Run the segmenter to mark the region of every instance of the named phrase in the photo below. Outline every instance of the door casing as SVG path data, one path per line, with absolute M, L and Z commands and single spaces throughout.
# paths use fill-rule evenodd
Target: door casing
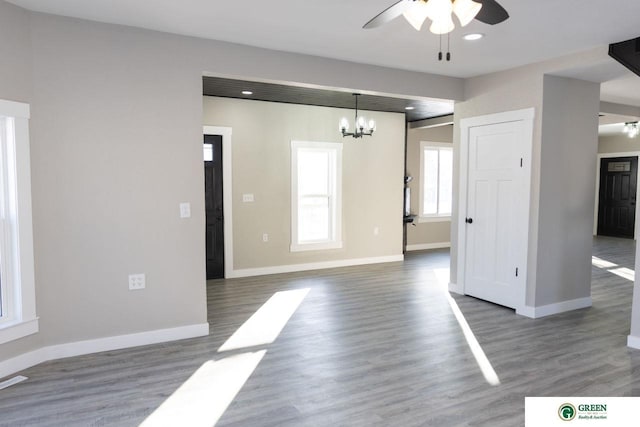
M 528 274 L 528 258 L 530 207 L 533 141 L 533 126 L 535 115 L 535 108 L 525 109 L 461 119 L 460 124 L 459 169 L 458 194 L 457 225 L 458 234 L 456 251 L 457 257 L 457 284 L 451 284 L 450 291 L 465 294 L 465 274 L 467 238 L 465 221 L 467 214 L 468 180 L 470 129 L 474 127 L 517 121 L 522 121 L 523 125 L 521 147 L 523 175 L 522 184 L 522 204 L 519 208 L 517 240 L 521 243 L 518 270 L 519 295 L 515 313 L 526 315 L 531 311 L 526 309 L 526 290 Z

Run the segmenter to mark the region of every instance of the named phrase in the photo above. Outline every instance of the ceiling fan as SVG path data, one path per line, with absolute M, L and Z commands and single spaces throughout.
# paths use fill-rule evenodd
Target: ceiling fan
M 440 49 L 437 60 L 442 61 L 443 57 L 442 48 L 442 34 L 448 34 L 456 28 L 452 17 L 455 15 L 463 28 L 474 19 L 487 24 L 494 25 L 502 22 L 510 17 L 507 12 L 496 0 L 400 0 L 389 7 L 365 24 L 362 28 L 367 29 L 374 28 L 389 22 L 401 15 L 419 32 L 428 17 L 432 22 L 430 28 L 431 32 L 440 36 Z M 450 61 L 451 55 L 447 47 L 446 60 Z
M 495 0 L 404 0 L 400 0 L 383 11 L 365 24 L 362 28 L 369 29 L 374 28 L 387 23 L 403 14 L 411 25 L 419 31 L 427 17 L 433 21 L 429 30 L 435 34 L 447 34 L 455 28 L 452 18 L 452 14 L 456 15 L 461 25 L 465 26 L 474 19 L 490 25 L 494 25 L 502 22 L 509 18 L 508 12 Z

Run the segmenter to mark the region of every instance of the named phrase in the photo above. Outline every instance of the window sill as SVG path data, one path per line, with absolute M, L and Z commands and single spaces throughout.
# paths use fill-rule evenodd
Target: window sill
M 38 318 L 35 319 L 4 324 L 0 324 L 0 344 L 3 344 L 12 341 L 37 333 L 39 330 L 39 325 Z
M 425 223 L 446 222 L 451 222 L 451 216 L 426 216 L 422 217 L 418 217 L 418 223 Z
M 296 252 L 309 251 L 322 250 L 341 249 L 343 246 L 342 240 L 337 242 L 312 243 L 306 244 L 293 244 L 289 247 L 291 252 Z

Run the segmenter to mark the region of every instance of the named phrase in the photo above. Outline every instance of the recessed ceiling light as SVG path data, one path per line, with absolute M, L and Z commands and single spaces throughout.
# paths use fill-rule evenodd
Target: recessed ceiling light
M 471 33 L 463 36 L 463 39 L 469 41 L 470 41 L 478 40 L 484 37 L 484 34 L 480 33 Z
M 404 110 L 414 110 L 415 107 L 410 106 L 408 106 L 404 108 L 406 109 Z
M 251 95 L 254 93 L 251 91 L 245 90 L 241 92 L 243 93 L 241 94 L 246 95 Z

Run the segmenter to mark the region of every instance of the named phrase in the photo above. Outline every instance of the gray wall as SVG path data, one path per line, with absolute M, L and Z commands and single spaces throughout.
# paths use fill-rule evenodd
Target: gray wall
M 31 102 L 31 41 L 29 19 L 29 13 L 25 10 L 0 0 L 0 58 L 2 58 L 2 66 L 0 66 L 0 98 L 14 101 Z
M 407 129 L 407 174 L 414 178 L 409 184 L 411 191 L 411 212 L 419 216 L 420 190 L 420 183 L 422 179 L 420 164 L 420 141 L 453 143 L 453 125 L 447 125 L 429 128 Z M 447 221 L 441 222 L 430 222 L 420 223 L 416 221 L 416 226 L 411 225 L 407 227 L 407 245 L 414 245 L 444 243 L 450 242 L 451 234 L 451 222 Z M 454 170 L 454 175 L 458 172 Z
M 600 136 L 598 140 L 598 153 L 612 153 L 635 152 L 640 151 L 640 136 L 634 138 L 630 138 L 626 135 L 622 133 L 615 135 Z
M 362 139 L 342 138 L 336 127 L 341 117 L 351 116 L 352 110 L 300 105 L 208 97 L 204 97 L 204 125 L 233 127 L 233 202 L 234 268 L 239 269 L 396 255 L 402 255 L 402 218 L 404 134 L 404 114 L 363 111 L 365 117 L 376 119 L 377 129 L 373 136 Z M 291 205 L 290 144 L 291 140 L 343 143 L 342 202 L 343 249 L 291 252 Z M 256 202 L 242 203 L 242 193 L 253 193 Z M 269 242 L 262 242 L 263 233 L 269 233 Z M 373 232 L 375 226 L 380 230 L 376 237 Z
M 299 55 L 23 11 L 0 0 L 0 53 L 16 59 L 4 62 L 0 70 L 0 98 L 32 103 L 31 136 L 33 216 L 37 303 L 41 333 L 0 346 L 0 361 L 43 346 L 201 323 L 207 320 L 205 300 L 203 182 L 202 157 L 202 74 L 208 74 L 281 81 L 448 99 L 462 99 L 463 81 L 458 79 Z M 147 289 L 140 292 L 127 291 L 127 276 L 132 273 L 147 273 Z M 179 219 L 179 202 L 192 202 L 192 219 Z
M 546 71 L 569 65 L 571 61 L 563 60 L 560 64 L 553 62 L 497 73 L 467 80 L 465 84 L 466 101 L 456 103 L 455 116 L 454 146 L 459 147 L 459 121 L 463 118 L 531 107 L 535 108 L 532 161 L 532 186 L 531 190 L 526 305 L 535 307 L 590 296 L 590 259 L 594 196 L 595 171 L 594 167 L 597 143 L 597 123 L 599 104 L 599 84 L 546 75 Z M 457 199 L 454 204 L 454 214 L 452 230 L 452 257 L 451 282 L 457 282 Z M 456 195 L 459 184 L 457 179 L 453 182 Z M 456 159 L 455 169 L 460 159 Z
M 542 118 L 542 137 L 537 275 L 535 305 L 539 306 L 567 300 L 589 297 L 591 288 L 591 268 L 593 213 L 596 171 L 594 166 L 596 162 L 598 140 L 599 84 L 561 77 L 545 76 Z

